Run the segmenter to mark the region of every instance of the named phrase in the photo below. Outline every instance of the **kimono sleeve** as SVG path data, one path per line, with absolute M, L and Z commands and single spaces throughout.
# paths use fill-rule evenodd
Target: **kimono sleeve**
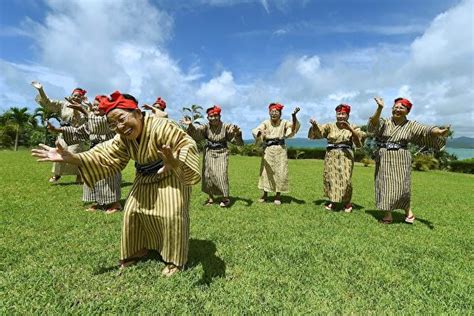
M 130 159 L 129 151 L 123 139 L 118 134 L 112 139 L 96 146 L 91 150 L 78 154 L 78 158 L 81 160 L 81 166 L 79 170 L 86 185 L 91 187 L 99 180 L 104 179 L 117 173 L 124 169 Z
M 262 134 L 258 135 L 260 131 L 261 132 L 262 132 L 266 130 L 266 126 L 264 121 L 263 123 L 262 123 L 254 129 L 252 130 L 252 134 L 255 139 L 257 144 L 263 142 L 263 139 Z
M 446 144 L 447 138 L 442 136 L 434 136 L 430 134 L 434 126 L 429 126 L 421 124 L 415 121 L 413 121 L 410 127 L 411 131 L 412 138 L 411 136 L 410 142 L 417 145 L 435 149 L 435 150 L 439 150 L 443 149 Z
M 177 168 L 172 170 L 181 182 L 186 185 L 192 185 L 198 183 L 201 178 L 199 160 L 199 154 L 196 143 L 191 136 L 177 126 L 169 121 L 166 121 L 157 128 L 151 137 L 155 138 L 154 143 L 156 144 L 169 145 L 173 151 L 179 153 L 177 157 L 182 164 Z
M 317 131 L 311 126 L 309 131 L 308 134 L 308 138 L 311 139 L 318 139 L 325 138 L 328 136 L 329 132 L 329 125 L 327 124 L 317 124 L 318 128 L 319 126 L 319 131 Z
M 376 136 L 382 136 L 380 135 L 383 131 L 383 127 L 385 126 L 386 122 L 387 121 L 383 118 L 381 118 L 374 124 L 372 124 L 371 119 L 369 119 L 367 127 L 368 127 L 368 132 L 373 134 Z
M 363 146 L 366 138 L 368 134 L 361 130 L 362 129 L 356 126 L 352 126 L 355 132 L 358 136 L 360 140 L 361 146 Z M 352 141 L 352 142 L 354 145 L 356 144 Z M 360 147 L 358 146 L 356 145 L 356 147 Z M 351 138 L 352 140 L 352 137 Z
M 82 143 L 89 140 L 89 137 L 90 133 L 86 123 L 80 126 L 76 128 L 76 127 L 69 126 L 63 127 L 62 135 L 67 145 L 70 145 Z
M 194 140 L 198 142 L 205 138 L 205 134 L 206 126 L 204 125 L 200 125 L 196 126 L 192 124 L 191 123 L 188 127 L 187 131 L 188 135 L 192 137 Z
M 225 127 L 226 141 L 230 142 L 236 145 L 240 146 L 244 145 L 243 139 L 242 138 L 242 134 L 238 135 L 238 136 L 232 133 L 234 124 L 226 124 Z
M 285 131 L 284 138 L 290 138 L 292 137 L 299 131 L 300 125 L 299 121 L 296 121 L 296 125 L 294 131 L 293 130 L 293 123 L 288 121 L 285 121 Z
M 41 95 L 37 95 L 35 99 L 38 104 L 42 107 L 51 112 L 55 113 L 60 114 L 63 105 L 63 101 L 55 100 L 50 99 L 46 97 L 46 98 L 41 97 Z

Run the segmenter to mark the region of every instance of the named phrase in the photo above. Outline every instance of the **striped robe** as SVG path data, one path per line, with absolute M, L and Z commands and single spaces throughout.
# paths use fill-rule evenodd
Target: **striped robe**
M 221 195 L 225 197 L 229 196 L 228 163 L 228 148 L 217 149 L 213 149 L 206 147 L 204 152 L 203 159 L 202 176 L 203 174 L 202 185 L 202 191 L 210 195 Z M 237 145 L 243 145 L 242 137 L 235 138 L 231 133 L 233 124 L 220 123 L 217 127 L 211 127 L 209 124 L 197 126 L 190 124 L 187 131 L 190 136 L 197 141 L 200 141 L 204 139 L 214 142 L 226 143 L 231 142 Z
M 391 211 L 397 209 L 402 209 L 406 210 L 410 208 L 411 194 L 411 167 L 412 159 L 410 151 L 406 149 L 392 150 L 388 150 L 385 148 L 381 148 L 376 151 L 375 186 L 375 196 L 377 208 L 386 211 Z M 381 118 L 375 125 L 371 124 L 370 119 L 368 125 L 368 131 L 372 133 L 378 142 L 391 142 L 406 145 L 410 143 L 420 146 L 427 146 L 438 150 L 443 148 L 446 143 L 446 137 L 436 137 L 431 135 L 431 131 L 433 127 L 426 126 L 414 121 L 407 121 L 397 126 L 392 119 L 385 119 Z
M 260 169 L 260 175 L 258 187 L 266 192 L 288 192 L 288 162 L 286 145 L 275 145 L 264 148 L 264 153 L 262 157 Z M 275 126 L 272 125 L 271 120 L 266 120 L 256 128 L 251 131 L 258 145 L 264 141 L 261 136 L 257 137 L 258 131 L 266 131 L 266 138 L 271 139 L 278 138 L 285 139 L 293 137 L 298 132 L 300 125 L 298 121 L 295 132 L 292 132 L 292 122 L 286 120 L 282 120 Z
M 59 115 L 62 124 L 63 123 L 69 124 L 74 127 L 78 127 L 85 122 L 85 118 L 83 114 L 68 107 L 70 103 L 65 100 L 54 100 L 47 98 L 43 98 L 38 94 L 35 100 L 40 106 Z M 53 162 L 52 172 L 55 176 L 70 175 L 79 175 L 78 167 L 70 164 Z M 85 151 L 87 146 L 82 142 L 67 147 L 67 150 L 73 153 L 79 153 Z M 59 133 L 57 140 L 63 145 L 65 145 L 64 139 L 62 133 Z
M 346 204 L 350 202 L 352 197 L 352 181 L 351 181 L 354 162 L 354 154 L 352 149 L 333 149 L 327 151 L 325 155 L 323 180 L 325 196 L 332 202 L 342 202 Z M 308 139 L 315 139 L 326 138 L 329 144 L 345 144 L 354 147 L 351 131 L 337 127 L 336 123 L 318 125 L 321 133 L 316 132 L 312 126 L 308 133 Z M 361 140 L 367 135 L 359 129 L 357 126 L 351 124 L 351 126 L 357 133 Z
M 93 114 L 91 111 L 88 115 L 86 123 L 77 128 L 69 126 L 63 128 L 63 135 L 64 139 L 68 145 L 83 143 L 89 140 L 91 141 L 91 147 L 113 138 L 115 134 L 108 126 L 106 117 Z M 100 180 L 90 187 L 85 184 L 83 186 L 83 202 L 95 202 L 101 205 L 108 205 L 119 201 L 121 197 L 121 173 L 119 172 L 104 179 Z
M 197 183 L 200 179 L 199 164 L 199 155 L 195 141 L 189 136 L 172 120 L 157 118 L 148 114 L 144 118 L 143 129 L 139 140 L 128 140 L 120 135 L 116 135 L 113 139 L 100 144 L 88 151 L 77 155 L 83 164 L 79 169 L 86 184 L 91 186 L 99 180 L 117 173 L 125 167 L 131 158 L 140 164 L 148 164 L 159 160 L 158 150 L 164 145 L 170 145 L 174 152 L 179 152 L 178 157 L 182 164 L 178 168 L 164 173 L 145 176 L 137 173 L 134 182 L 124 207 L 124 216 L 121 243 L 121 260 L 127 259 L 144 248 L 157 250 L 165 261 L 182 267 L 187 261 L 189 238 L 189 215 L 188 210 L 190 201 L 192 185 Z

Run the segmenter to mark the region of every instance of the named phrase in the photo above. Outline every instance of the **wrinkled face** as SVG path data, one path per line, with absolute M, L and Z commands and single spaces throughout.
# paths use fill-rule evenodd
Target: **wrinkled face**
M 77 92 L 74 93 L 70 95 L 72 96 L 70 98 L 72 101 L 80 103 L 85 98 L 82 95 Z
M 99 101 L 95 100 L 94 101 L 92 105 L 92 110 L 95 115 L 103 116 L 105 113 L 103 111 L 99 110 Z
M 210 114 L 212 115 L 208 115 L 207 118 L 209 122 L 210 125 L 215 125 L 219 124 L 221 118 L 220 114 Z
M 336 113 L 336 118 L 338 122 L 343 121 L 347 121 L 349 117 L 349 114 L 345 112 L 341 111 L 337 112 Z
M 281 117 L 281 111 L 274 109 L 273 109 L 269 111 L 269 113 L 271 120 L 276 121 L 280 119 Z
M 398 118 L 402 118 L 407 116 L 409 112 L 408 108 L 403 105 L 404 104 L 399 103 L 395 103 L 392 109 L 392 116 Z
M 137 109 L 132 111 L 121 109 L 114 109 L 107 114 L 107 120 L 110 128 L 119 134 L 130 140 L 137 139 L 141 134 L 143 128 L 142 113 Z

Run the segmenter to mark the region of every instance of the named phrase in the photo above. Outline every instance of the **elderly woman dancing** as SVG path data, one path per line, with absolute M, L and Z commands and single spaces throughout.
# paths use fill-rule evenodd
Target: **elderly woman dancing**
M 352 194 L 352 174 L 354 162 L 353 146 L 361 147 L 365 134 L 356 126 L 348 123 L 351 107 L 346 104 L 340 104 L 335 109 L 337 122 L 319 125 L 314 119 L 310 119 L 311 127 L 308 133 L 308 139 L 315 139 L 326 138 L 328 142 L 324 163 L 324 173 L 323 178 L 325 195 L 329 200 L 324 207 L 328 210 L 335 210 L 335 203 L 343 203 L 344 212 L 352 212 L 352 206 L 351 202 Z
M 411 167 L 412 159 L 411 154 L 407 147 L 409 143 L 441 150 L 446 145 L 446 137 L 449 132 L 449 128 L 431 127 L 406 119 L 413 106 L 409 100 L 404 98 L 398 98 L 394 100 L 391 118 L 385 119 L 380 117 L 384 106 L 384 99 L 376 97 L 377 109 L 373 116 L 368 121 L 368 132 L 373 133 L 377 143 L 375 177 L 375 191 L 376 205 L 378 209 L 385 211 L 385 215 L 380 222 L 386 224 L 392 223 L 392 211 L 396 209 L 404 209 L 406 223 L 413 224 L 415 220 L 411 207 Z
M 214 198 L 217 194 L 223 197 L 219 207 L 226 207 L 230 205 L 229 191 L 228 168 L 228 151 L 227 147 L 229 142 L 239 145 L 243 145 L 242 133 L 239 127 L 233 124 L 229 124 L 221 122 L 221 107 L 217 105 L 206 109 L 208 124 L 196 126 L 192 124 L 191 120 L 187 118 L 181 120 L 182 124 L 188 126 L 187 131 L 190 136 L 197 141 L 206 140 L 205 150 L 203 158 L 203 170 L 202 191 L 208 194 L 208 199 L 205 205 L 210 205 L 214 204 Z
M 81 104 L 84 108 L 88 108 L 89 105 L 86 96 L 86 90 L 79 88 L 75 88 L 72 92 L 70 97 L 65 100 L 55 100 L 51 99 L 47 96 L 41 83 L 33 80 L 32 86 L 37 89 L 38 93 L 36 100 L 37 103 L 46 110 L 58 115 L 60 119 L 60 125 L 63 127 L 67 126 L 78 127 L 85 122 L 86 118 L 83 114 L 69 107 L 72 103 L 72 102 Z M 50 183 L 56 183 L 64 175 L 76 175 L 76 182 L 78 183 L 82 182 L 77 167 L 64 163 L 53 163 L 52 172 L 53 174 L 49 180 Z M 84 151 L 86 147 L 83 141 L 68 147 L 68 152 L 77 153 Z M 58 136 L 58 140 L 63 141 L 63 136 L 61 132 Z
M 269 106 L 269 113 L 270 119 L 263 122 L 256 128 L 251 131 L 258 144 L 263 142 L 264 148 L 264 153 L 261 162 L 259 183 L 258 188 L 263 190 L 263 194 L 259 200 L 261 202 L 267 201 L 268 196 L 268 192 L 276 192 L 274 204 L 281 205 L 281 193 L 288 193 L 288 166 L 287 149 L 285 143 L 285 139 L 293 137 L 298 132 L 300 125 L 296 116 L 300 109 L 298 106 L 292 113 L 292 121 L 282 120 L 281 117 L 284 106 L 278 103 L 271 103 Z
M 188 211 L 191 194 L 191 186 L 200 180 L 199 157 L 195 141 L 189 136 L 174 122 L 149 115 L 144 116 L 138 108 L 137 101 L 131 96 L 116 91 L 106 100 L 101 101 L 99 109 L 106 113 L 110 127 L 118 133 L 114 138 L 98 145 L 84 153 L 74 154 L 65 150 L 60 146 L 53 148 L 41 144 L 42 149 L 34 149 L 32 154 L 42 161 L 68 162 L 77 165 L 86 184 L 91 187 L 96 182 L 117 173 L 125 167 L 130 159 L 135 160 L 136 176 L 124 208 L 124 216 L 121 243 L 121 256 L 120 264 L 122 268 L 134 263 L 140 258 L 146 256 L 149 249 L 157 250 L 166 264 L 162 274 L 169 277 L 182 269 L 187 261 L 189 240 L 189 215 Z

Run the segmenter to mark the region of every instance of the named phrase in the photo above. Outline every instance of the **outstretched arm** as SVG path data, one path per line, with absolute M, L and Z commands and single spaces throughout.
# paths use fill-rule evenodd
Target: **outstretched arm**
M 32 149 L 32 156 L 37 157 L 37 162 L 63 162 L 79 166 L 83 166 L 81 161 L 76 154 L 74 154 L 63 148 L 57 140 L 55 149 L 44 144 L 38 144 L 42 149 Z
M 382 111 L 384 106 L 384 102 L 382 98 L 378 97 L 375 97 L 374 99 L 377 104 L 377 108 L 373 116 L 371 118 L 370 116 L 369 123 L 370 125 L 375 126 L 377 125 L 379 120 L 380 120 L 381 114 Z

